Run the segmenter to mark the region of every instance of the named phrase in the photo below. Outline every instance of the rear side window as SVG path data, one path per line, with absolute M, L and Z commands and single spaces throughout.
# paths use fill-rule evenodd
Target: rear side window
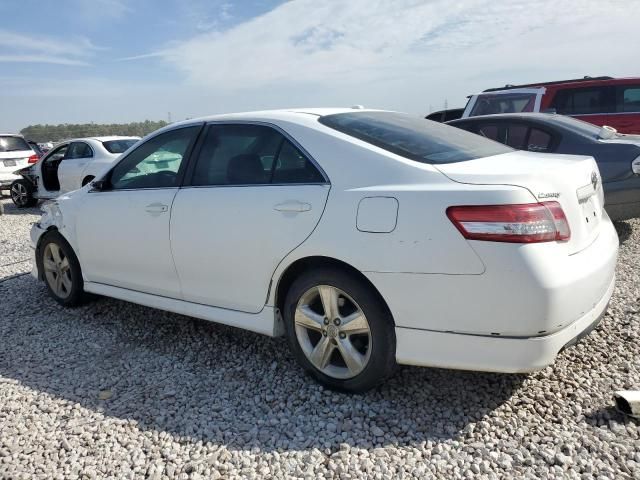
M 548 151 L 551 145 L 552 139 L 551 135 L 544 131 L 540 130 L 536 128 L 531 128 L 529 135 L 528 143 L 527 148 L 530 151 L 544 152 Z
M 392 112 L 350 112 L 324 116 L 319 119 L 320 123 L 348 135 L 409 159 L 423 163 L 436 164 L 452 163 L 511 152 L 510 148 L 488 140 L 480 136 L 455 127 L 441 124 L 405 114 Z
M 66 154 L 65 159 L 71 159 L 88 158 L 93 156 L 93 152 L 89 145 L 83 142 L 72 142 L 69 147 Z
M 119 154 L 123 153 L 136 143 L 138 141 L 134 139 L 127 139 L 125 140 L 116 140 L 106 141 L 102 142 L 105 149 L 110 153 L 115 154 Z
M 210 125 L 195 165 L 191 184 L 196 186 L 233 185 L 245 185 L 324 183 L 324 178 L 312 162 L 279 132 L 269 126 L 244 124 L 231 124 L 229 125 Z
M 619 96 L 617 112 L 640 112 L 640 85 L 635 86 L 626 86 L 618 87 L 621 92 Z
M 27 151 L 31 149 L 26 141 L 22 137 L 8 136 L 0 136 L 0 152 Z
M 507 132 L 506 144 L 513 148 L 521 150 L 524 149 L 528 131 L 527 125 L 513 124 L 508 127 Z
M 557 92 L 552 103 L 553 108 L 560 114 L 573 115 L 589 114 L 610 113 L 615 112 L 615 103 L 613 87 L 590 87 L 586 88 L 562 89 Z
M 470 116 L 488 115 L 493 114 L 509 113 L 532 112 L 535 105 L 536 93 L 502 93 L 500 94 L 484 94 L 478 95 Z

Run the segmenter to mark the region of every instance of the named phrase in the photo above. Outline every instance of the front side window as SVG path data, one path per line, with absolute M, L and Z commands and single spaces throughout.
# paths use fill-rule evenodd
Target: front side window
M 49 152 L 49 153 L 46 160 L 47 162 L 52 161 L 50 162 L 62 160 L 64 158 L 69 146 L 68 144 L 63 144 L 65 145 L 60 146 Z
M 640 86 L 625 86 L 619 88 L 622 90 L 621 101 L 618 106 L 618 112 L 640 112 Z
M 83 142 L 72 142 L 69 147 L 66 154 L 65 159 L 71 159 L 88 158 L 93 156 L 93 152 L 89 145 Z
M 215 185 L 251 185 L 277 183 L 320 183 L 324 181 L 323 176 L 309 160 L 281 134 L 273 128 L 264 125 L 230 124 L 228 125 L 210 125 L 195 165 L 191 184 L 196 186 Z
M 113 189 L 163 188 L 175 187 L 179 185 L 179 173 L 184 159 L 198 132 L 201 127 L 197 125 L 173 130 L 158 135 L 144 142 L 117 164 L 110 174 L 110 184 Z
M 423 163 L 440 164 L 458 162 L 512 152 L 510 148 L 461 129 L 405 114 L 393 112 L 350 112 L 328 115 L 320 118 L 319 122 L 333 129 L 403 157 Z

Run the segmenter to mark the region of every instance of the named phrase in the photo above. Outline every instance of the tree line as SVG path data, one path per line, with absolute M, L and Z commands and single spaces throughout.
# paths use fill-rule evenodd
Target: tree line
M 92 123 L 86 124 L 30 125 L 22 129 L 20 133 L 29 140 L 37 142 L 55 142 L 73 138 L 117 135 L 128 136 L 137 136 L 142 137 L 169 124 L 164 120 L 156 121 L 145 120 L 144 122 L 134 122 L 123 124 L 98 124 Z

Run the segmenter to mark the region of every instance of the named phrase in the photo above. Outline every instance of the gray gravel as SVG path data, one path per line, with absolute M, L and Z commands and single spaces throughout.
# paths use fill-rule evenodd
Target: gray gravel
M 618 223 L 622 244 L 617 286 L 607 318 L 596 331 L 576 346 L 562 353 L 555 365 L 530 376 L 489 374 L 404 367 L 386 385 L 359 397 L 326 391 L 303 374 L 289 354 L 284 341 L 105 298 L 73 310 L 64 310 L 46 295 L 45 287 L 28 275 L 1 280 L 29 268 L 25 265 L 0 267 L 0 478 L 284 478 L 501 478 L 640 478 L 640 437 L 637 423 L 618 414 L 612 407 L 612 390 L 640 388 L 640 221 Z M 28 257 L 26 234 L 38 211 L 17 212 L 5 198 L 6 215 L 0 218 L 0 266 Z

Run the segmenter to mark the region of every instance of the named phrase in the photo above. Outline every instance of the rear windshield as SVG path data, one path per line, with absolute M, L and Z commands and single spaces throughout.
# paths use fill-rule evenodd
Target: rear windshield
M 556 114 L 551 117 L 557 122 L 573 132 L 591 137 L 598 137 L 601 129 L 602 128 L 590 123 L 570 117 Z
M 489 115 L 492 114 L 511 113 L 533 112 L 536 98 L 536 93 L 503 93 L 501 94 L 484 94 L 478 95 L 476 102 L 469 116 Z
M 325 125 L 346 134 L 406 158 L 424 163 L 435 164 L 452 163 L 511 152 L 511 148 L 460 129 L 406 114 L 391 112 L 352 112 L 322 116 L 319 121 Z
M 27 151 L 32 150 L 27 143 L 22 137 L 8 136 L 0 136 L 0 152 Z
M 121 140 L 114 140 L 102 142 L 105 149 L 109 152 L 113 154 L 119 154 L 124 152 L 138 141 L 134 139 L 123 139 Z

